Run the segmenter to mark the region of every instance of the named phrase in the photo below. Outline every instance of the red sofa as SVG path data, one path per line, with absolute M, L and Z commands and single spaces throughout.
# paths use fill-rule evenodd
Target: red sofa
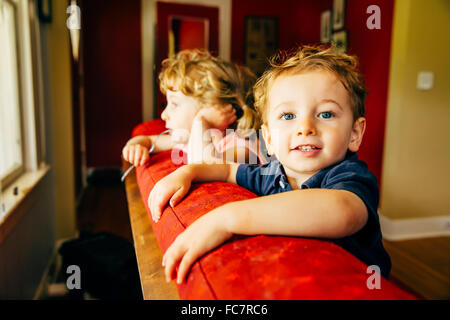
M 219 247 L 204 256 L 193 265 L 186 282 L 178 286 L 180 299 L 359 299 L 417 299 L 412 295 L 404 291 L 381 276 L 381 288 L 370 290 L 367 286 L 367 280 L 373 273 L 367 273 L 367 266 L 348 252 L 331 242 L 307 238 L 259 235 L 250 237 L 236 235 Z M 165 252 L 177 235 L 199 217 L 213 209 L 228 202 L 252 198 L 257 196 L 240 186 L 220 182 L 194 184 L 188 196 L 174 208 L 166 207 L 159 222 L 155 224 L 150 217 L 150 212 L 147 206 L 148 195 L 156 182 L 179 167 L 171 161 L 171 151 L 153 155 L 147 164 L 137 168 L 136 175 L 140 191 L 161 250 Z M 164 130 L 164 121 L 154 120 L 139 124 L 133 131 L 132 136 L 158 134 Z

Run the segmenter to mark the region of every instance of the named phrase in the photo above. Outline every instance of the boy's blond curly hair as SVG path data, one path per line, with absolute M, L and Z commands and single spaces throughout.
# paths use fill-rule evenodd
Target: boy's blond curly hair
M 365 85 L 364 78 L 358 69 L 358 60 L 355 56 L 351 56 L 343 53 L 336 53 L 334 47 L 312 46 L 302 46 L 293 54 L 286 52 L 280 52 L 270 59 L 270 67 L 258 80 L 254 87 L 255 101 L 255 106 L 261 116 L 263 123 L 267 123 L 268 101 L 268 94 L 276 78 L 283 74 L 288 75 L 299 74 L 306 71 L 319 70 L 324 70 L 329 71 L 336 75 L 349 93 L 354 120 L 365 116 L 365 99 L 368 91 Z
M 257 78 L 248 68 L 234 64 L 213 56 L 206 50 L 195 49 L 181 51 L 172 58 L 165 59 L 162 63 L 162 69 L 159 75 L 160 89 L 164 95 L 168 90 L 175 91 L 180 91 L 184 94 L 198 99 L 201 105 L 224 105 L 231 104 L 236 110 L 236 115 L 238 119 L 231 127 L 239 130 L 243 133 L 249 129 L 259 129 L 261 124 L 259 116 L 254 106 L 253 87 Z

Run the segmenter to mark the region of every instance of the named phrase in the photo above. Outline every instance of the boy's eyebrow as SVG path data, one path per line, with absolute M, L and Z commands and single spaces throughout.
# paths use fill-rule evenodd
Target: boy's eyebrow
M 288 106 L 295 105 L 295 101 L 284 101 L 286 102 L 282 102 L 274 107 L 273 110 L 275 110 L 283 106 Z
M 338 102 L 332 99 L 321 99 L 318 104 L 327 103 L 332 103 L 336 104 L 343 112 L 344 109 Z M 279 108 L 279 107 L 286 106 L 286 105 L 289 106 L 296 103 L 294 102 L 296 101 L 285 101 L 287 102 L 283 102 L 274 107 L 273 110 L 275 110 Z
M 342 106 L 336 101 L 332 99 L 322 99 L 319 103 L 319 104 L 324 103 L 333 103 L 337 105 L 342 111 L 344 110 Z

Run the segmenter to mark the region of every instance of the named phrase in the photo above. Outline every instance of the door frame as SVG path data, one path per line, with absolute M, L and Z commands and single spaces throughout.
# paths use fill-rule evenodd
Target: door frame
M 156 94 L 155 89 L 155 50 L 156 12 L 156 2 L 166 2 L 180 4 L 201 5 L 219 8 L 219 56 L 226 60 L 230 60 L 231 48 L 231 0 L 141 0 L 141 6 L 142 50 L 142 117 L 143 121 L 154 119 L 155 105 L 155 98 Z

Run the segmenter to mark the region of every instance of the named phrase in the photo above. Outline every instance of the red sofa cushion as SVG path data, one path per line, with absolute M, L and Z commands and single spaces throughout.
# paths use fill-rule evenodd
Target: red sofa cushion
M 372 274 L 367 272 L 367 265 L 340 247 L 329 241 L 297 237 L 259 235 L 255 236 L 241 236 L 235 235 L 227 242 L 205 255 L 193 265 L 185 282 L 177 287 L 181 299 L 360 299 L 415 299 L 416 297 L 404 291 L 381 276 L 381 289 L 368 289 L 367 280 Z M 245 189 L 236 185 L 220 182 L 193 184 L 191 191 L 175 208 L 166 207 L 158 223 L 153 222 L 147 204 L 148 195 L 156 182 L 179 167 L 171 161 L 171 151 L 153 155 L 147 164 L 137 168 L 137 182 L 160 248 L 164 253 L 177 236 L 198 217 L 227 202 L 253 198 L 257 196 Z M 160 119 L 139 124 L 133 131 L 133 135 L 146 134 L 156 134 L 164 130 L 164 124 Z

